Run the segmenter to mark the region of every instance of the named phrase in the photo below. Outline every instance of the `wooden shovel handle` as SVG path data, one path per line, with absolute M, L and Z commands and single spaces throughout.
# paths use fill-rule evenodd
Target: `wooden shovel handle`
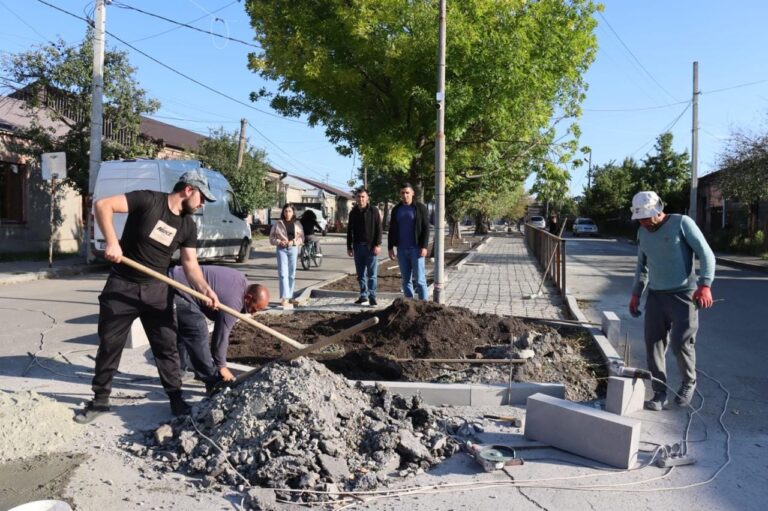
M 291 360 L 317 351 L 329 345 L 337 343 L 357 333 L 379 323 L 379 318 L 374 316 L 356 325 L 337 333 L 330 337 L 321 340 L 313 344 L 293 352 L 282 357 L 282 360 Z
M 189 294 L 204 301 L 210 300 L 207 296 L 164 275 L 145 266 L 123 255 L 120 262 L 132 268 L 157 279 L 173 287 Z M 307 346 L 255 320 L 249 315 L 237 311 L 223 304 L 219 304 L 219 310 L 231 315 L 269 334 L 299 350 L 307 348 Z

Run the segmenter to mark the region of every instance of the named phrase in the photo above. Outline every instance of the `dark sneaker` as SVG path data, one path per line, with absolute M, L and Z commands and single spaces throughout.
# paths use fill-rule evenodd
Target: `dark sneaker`
M 110 411 L 110 405 L 95 404 L 92 400 L 86 404 L 85 408 L 74 416 L 74 421 L 80 424 L 86 424 L 91 422 L 99 416 Z
M 371 306 L 375 306 L 377 305 L 377 301 L 376 298 L 372 297 L 370 297 L 368 301 Z
M 681 406 L 685 406 L 689 405 L 694 395 L 696 387 L 696 382 L 696 381 L 683 383 L 677 393 L 675 400 L 676 403 Z
M 178 417 L 178 416 L 189 415 L 191 412 L 192 408 L 183 398 L 179 397 L 177 398 L 171 398 L 170 403 L 171 409 L 173 416 Z
M 368 300 L 368 298 L 366 297 L 362 297 L 362 296 L 358 299 L 353 303 L 357 305 L 365 304 Z
M 667 397 L 665 393 L 658 392 L 654 394 L 653 400 L 645 401 L 644 405 L 645 409 L 656 411 L 661 411 L 666 406 L 668 402 Z

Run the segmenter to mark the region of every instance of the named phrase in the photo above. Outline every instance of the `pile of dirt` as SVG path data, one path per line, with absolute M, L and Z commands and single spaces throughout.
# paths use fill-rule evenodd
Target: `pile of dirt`
M 27 458 L 62 450 L 69 446 L 75 438 L 82 434 L 83 428 L 74 423 L 72 411 L 56 401 L 32 391 L 12 392 L 2 391 L 0 395 L 0 462 L 20 458 Z
M 167 468 L 203 476 L 203 485 L 209 487 L 222 484 L 317 491 L 321 493 L 278 491 L 277 498 L 297 502 L 311 502 L 337 498 L 336 492 L 371 489 L 386 483 L 390 477 L 420 473 L 458 450 L 457 444 L 441 432 L 434 414 L 417 399 L 407 401 L 381 388 L 355 386 L 311 359 L 300 358 L 290 362 L 270 364 L 241 384 L 195 406 L 192 415 L 162 426 L 148 436 L 149 448 L 137 453 L 136 445 L 126 446 L 136 454 L 148 454 L 165 462 Z M 268 498 L 263 491 L 253 489 L 252 500 Z
M 577 401 L 594 399 L 604 392 L 602 366 L 599 351 L 589 336 L 574 328 L 556 328 L 492 314 L 476 314 L 464 308 L 447 306 L 425 301 L 398 299 L 381 311 L 356 314 L 338 314 L 297 311 L 291 314 L 265 314 L 257 316 L 259 321 L 305 344 L 311 344 L 375 315 L 379 317 L 379 324 L 348 339 L 343 344 L 344 356 L 340 358 L 319 359 L 333 371 L 349 378 L 362 380 L 506 383 L 510 377 L 510 367 L 494 365 L 469 366 L 462 364 L 439 364 L 419 361 L 426 358 L 523 358 L 520 351 L 531 350 L 533 355 L 512 367 L 514 381 L 547 382 L 561 382 L 565 384 L 567 398 Z M 257 366 L 286 354 L 294 349 L 264 333 L 239 323 L 232 332 L 228 356 L 230 360 Z

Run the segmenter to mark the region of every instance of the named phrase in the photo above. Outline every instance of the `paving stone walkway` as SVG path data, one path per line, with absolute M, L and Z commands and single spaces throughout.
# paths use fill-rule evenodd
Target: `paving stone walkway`
M 543 272 L 519 235 L 489 237 L 477 251 L 471 253 L 459 267 L 449 269 L 446 274 L 445 303 L 449 305 L 465 307 L 477 313 L 491 313 L 504 316 L 512 315 L 545 318 L 568 318 L 562 299 L 553 286 L 545 281 L 540 297 L 531 299 L 525 298 L 537 292 Z M 352 304 L 354 297 L 318 297 L 309 299 L 301 309 L 347 312 L 356 312 L 370 308 Z M 378 300 L 378 308 L 387 307 L 393 301 L 381 296 Z

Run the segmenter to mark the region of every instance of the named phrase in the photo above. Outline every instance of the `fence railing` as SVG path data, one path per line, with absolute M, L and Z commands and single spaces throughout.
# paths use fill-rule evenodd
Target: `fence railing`
M 533 225 L 526 225 L 524 234 L 527 246 L 529 247 L 545 273 L 545 278 L 550 278 L 553 283 L 560 293 L 564 296 L 566 291 L 566 240 L 541 229 L 531 226 Z

